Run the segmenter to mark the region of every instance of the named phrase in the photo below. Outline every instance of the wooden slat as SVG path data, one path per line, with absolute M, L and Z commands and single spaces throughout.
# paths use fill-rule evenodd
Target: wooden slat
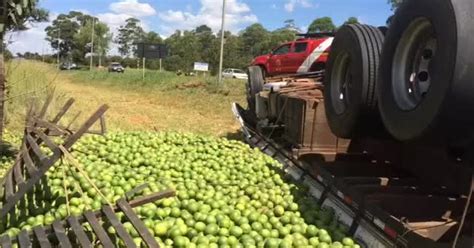
M 133 189 L 128 192 L 125 193 L 125 195 L 127 199 L 127 200 L 131 199 L 134 195 L 143 190 L 144 190 L 144 189 L 149 187 L 148 183 L 145 183 Z
M 53 135 L 50 133 L 54 133 L 58 135 L 67 135 L 71 133 L 57 126 L 57 125 L 41 119 L 35 118 L 34 117 L 35 126 L 48 129 L 47 132 L 46 130 L 47 135 Z
M 82 112 L 80 111 L 75 115 L 74 116 L 66 127 L 66 129 L 70 129 L 76 120 L 78 119 Z
M 39 244 L 41 248 L 50 248 L 51 246 L 51 245 L 46 234 L 44 228 L 40 226 L 37 226 L 33 228 L 33 231 Z
M 8 201 L 12 196 L 13 198 L 14 190 L 12 170 L 9 170 L 7 173 L 6 177 L 5 186 L 5 199 Z
M 3 235 L 0 239 L 0 244 L 2 248 L 11 248 L 12 246 L 11 240 L 9 236 L 7 235 Z
M 138 197 L 130 201 L 129 204 L 132 208 L 134 208 L 138 206 L 145 205 L 145 204 L 157 201 L 161 199 L 172 197 L 174 197 L 176 194 L 175 190 L 171 189 L 166 189 L 168 190 L 160 191 L 162 192 L 153 193 L 149 195 Z
M 19 247 L 22 248 L 30 248 L 32 247 L 32 243 L 28 234 L 28 231 L 26 230 L 22 230 L 24 231 L 21 231 L 18 237 Z
M 110 206 L 107 205 L 102 208 L 102 212 L 103 212 L 110 223 L 114 228 L 117 232 L 118 236 L 122 239 L 126 247 L 130 248 L 134 248 L 137 247 L 134 242 L 132 237 L 131 236 L 125 229 L 121 222 L 118 219 L 114 212 Z
M 17 161 L 14 165 L 13 170 L 15 181 L 15 183 L 20 185 L 24 184 L 25 181 L 22 174 L 21 168 L 20 161 Z
M 72 229 L 75 236 L 77 240 L 82 247 L 87 248 L 92 247 L 92 243 L 89 240 L 87 236 L 79 222 L 76 216 L 71 216 L 67 218 L 67 221 Z
M 32 160 L 26 147 L 26 144 L 23 144 L 22 153 L 22 159 L 30 177 L 33 177 L 38 171 L 38 170 L 35 166 L 33 161 Z
M 101 129 L 102 134 L 105 134 L 107 131 L 106 124 L 105 115 L 103 115 L 100 117 L 100 121 Z
M 38 158 L 40 161 L 44 161 L 48 158 L 47 157 L 41 150 L 37 143 L 31 135 L 27 133 L 26 136 L 27 141 L 29 146 L 30 146 L 32 150 Z
M 37 128 L 32 127 L 27 129 L 32 132 L 38 136 L 44 143 L 48 148 L 52 150 L 59 149 L 57 145 L 46 135 L 40 130 Z
M 38 116 L 38 118 L 43 118 L 46 114 L 49 107 L 53 99 L 54 93 L 49 93 L 47 97 L 45 103 L 44 103 L 42 108 Z
M 105 247 L 106 248 L 110 247 L 110 248 L 114 247 L 113 243 L 100 223 L 93 212 L 91 211 L 85 211 L 84 215 L 87 221 L 91 226 L 94 232 L 97 236 L 104 248 Z
M 152 234 L 149 231 L 144 224 L 138 217 L 134 212 L 132 208 L 125 199 L 120 199 L 117 203 L 118 206 L 122 211 L 135 228 L 143 240 L 147 245 L 148 247 L 153 248 L 159 248 L 159 246 Z
M 75 99 L 74 98 L 70 98 L 65 104 L 60 111 L 53 119 L 51 122 L 54 124 L 57 124 L 60 120 L 70 108 L 73 104 L 75 101 Z
M 50 156 L 49 159 L 45 159 L 37 144 L 33 138 L 28 134 L 26 138 L 32 149 L 42 161 L 42 165 L 38 168 L 38 172 L 33 177 L 29 179 L 24 187 L 20 188 L 16 195 L 11 196 L 12 200 L 7 202 L 0 210 L 0 218 L 4 217 L 15 205 L 27 191 L 31 189 L 49 169 L 49 168 L 55 164 L 62 155 L 62 151 L 53 151 L 53 155 Z M 63 146 L 67 149 L 71 148 L 78 139 L 87 131 L 89 127 L 93 125 L 96 120 L 108 109 L 108 106 L 104 105 L 87 121 L 83 125 L 77 133 L 68 137 Z
M 72 248 L 72 246 L 69 240 L 67 234 L 66 236 L 66 231 L 64 227 L 60 221 L 56 221 L 52 224 L 54 232 L 58 240 L 59 244 L 60 247 L 64 247 L 66 248 L 70 247 Z
M 67 139 L 64 143 L 64 147 L 67 149 L 71 148 L 74 143 L 86 132 L 87 132 L 90 127 L 107 111 L 109 107 L 107 105 L 103 105 L 82 125 L 78 130 L 78 131 L 69 137 Z

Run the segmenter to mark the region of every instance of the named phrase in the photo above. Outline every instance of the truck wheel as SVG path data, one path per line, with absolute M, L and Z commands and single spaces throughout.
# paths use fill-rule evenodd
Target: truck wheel
M 375 134 L 374 130 L 379 133 L 383 133 L 383 126 L 381 123 L 377 108 L 377 99 L 375 93 L 380 55 L 382 49 L 384 37 L 382 33 L 378 28 L 366 25 L 354 24 L 356 25 L 346 25 L 339 29 L 333 42 L 330 55 L 326 66 L 325 85 L 325 97 L 326 113 L 331 129 L 336 136 L 343 138 L 354 138 L 362 135 Z
M 381 115 L 386 128 L 396 139 L 404 141 L 432 137 L 466 137 L 467 132 L 472 129 L 474 122 L 474 65 L 472 40 L 474 40 L 474 21 L 471 16 L 474 11 L 474 0 L 413 0 L 404 2 L 397 11 L 388 30 L 381 60 L 378 96 Z
M 248 78 L 247 91 L 247 95 L 248 109 L 255 113 L 256 109 L 256 102 L 255 95 L 259 93 L 263 89 L 264 79 L 261 67 L 257 66 L 251 66 L 249 67 L 248 68 Z

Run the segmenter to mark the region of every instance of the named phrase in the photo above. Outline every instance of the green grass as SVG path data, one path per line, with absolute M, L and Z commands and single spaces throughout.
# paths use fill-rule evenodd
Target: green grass
M 92 72 L 86 71 L 74 71 L 69 73 L 73 78 L 80 82 L 84 82 L 97 85 L 130 90 L 146 89 L 147 90 L 152 89 L 166 91 L 173 91 L 177 89 L 186 89 L 187 92 L 194 93 L 196 89 L 206 89 L 211 93 L 222 93 L 219 91 L 215 91 L 218 85 L 217 78 L 209 75 L 189 76 L 178 76 L 173 72 L 149 70 L 146 70 L 144 78 L 142 69 L 126 69 L 125 73 L 109 73 L 105 70 L 96 70 Z M 242 89 L 243 80 L 225 79 L 220 88 L 227 89 L 233 87 L 237 87 L 238 90 Z
M 14 131 L 20 131 L 24 124 L 27 107 L 32 100 L 35 100 L 41 102 L 45 99 L 47 95 L 54 91 L 55 86 L 54 82 L 57 78 L 57 74 L 54 68 L 39 66 L 33 63 L 15 60 L 6 64 L 7 84 L 7 95 L 5 119 L 7 130 Z M 61 94 L 57 94 L 58 98 Z
M 75 97 L 76 103 L 70 114 L 82 111 L 81 121 L 100 105 L 105 103 L 111 107 L 106 116 L 108 129 L 112 131 L 130 131 L 161 130 L 184 131 L 217 136 L 226 136 L 234 134 L 238 131 L 238 126 L 230 110 L 231 102 L 245 102 L 245 81 L 237 80 L 225 80 L 222 85 L 217 84 L 215 77 L 205 76 L 192 77 L 178 76 L 170 72 L 147 71 L 146 77 L 143 82 L 141 70 L 127 70 L 125 74 L 112 73 L 97 70 L 93 72 L 83 71 L 59 72 L 54 66 L 36 62 L 26 61 L 10 63 L 8 77 L 11 88 L 10 95 L 15 96 L 8 104 L 8 123 L 7 127 L 11 130 L 20 130 L 23 124 L 26 102 L 32 97 L 39 99 L 44 99 L 48 92 L 54 91 L 58 99 L 53 103 L 52 110 L 57 109 L 69 97 Z

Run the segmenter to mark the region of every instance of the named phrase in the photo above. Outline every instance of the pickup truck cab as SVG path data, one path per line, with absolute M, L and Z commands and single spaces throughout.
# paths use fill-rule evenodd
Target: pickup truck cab
M 261 67 L 265 76 L 271 76 L 283 74 L 289 74 L 304 73 L 323 70 L 327 61 L 331 45 L 334 39 L 331 33 L 318 33 L 316 34 L 303 34 L 304 38 L 301 38 L 294 41 L 285 43 L 272 50 L 271 54 L 264 55 L 257 57 L 253 60 L 251 65 Z

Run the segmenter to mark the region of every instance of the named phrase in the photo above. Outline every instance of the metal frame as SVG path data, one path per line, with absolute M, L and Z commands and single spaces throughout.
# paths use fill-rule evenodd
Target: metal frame
M 236 114 L 243 121 L 242 129 L 251 135 L 244 138 L 251 146 L 256 147 L 276 159 L 284 165 L 284 170 L 295 179 L 304 183 L 309 186 L 311 195 L 318 199 L 320 205 L 334 208 L 338 216 L 351 226 L 350 233 L 361 241 L 365 241 L 366 247 L 452 247 L 449 243 L 438 244 L 432 240 L 421 236 L 407 226 L 405 221 L 424 221 L 443 217 L 443 212 L 449 212 L 453 217 L 459 216 L 466 203 L 466 198 L 460 194 L 456 194 L 456 187 L 426 187 L 423 182 L 413 177 L 407 168 L 423 161 L 409 159 L 413 154 L 405 152 L 405 157 L 401 156 L 403 150 L 407 149 L 415 153 L 420 150 L 412 151 L 416 144 L 408 147 L 389 140 L 364 140 L 352 141 L 349 154 L 337 154 L 335 162 L 329 162 L 322 160 L 320 155 L 314 154 L 296 158 L 292 152 L 272 138 L 266 138 L 255 129 L 250 126 L 243 109 L 236 104 L 235 109 L 240 110 Z M 429 154 L 428 162 L 447 165 L 460 173 L 460 163 L 442 159 L 440 150 L 427 149 L 427 153 L 417 155 L 426 158 Z M 397 217 L 408 216 L 410 220 L 396 219 Z M 430 206 L 441 206 L 436 210 L 430 210 Z M 457 182 L 457 184 L 464 186 L 465 182 Z M 395 164 L 406 164 L 397 168 Z M 470 173 L 466 173 L 466 178 L 470 177 Z M 469 240 L 464 240 L 464 244 L 468 244 Z M 459 247 L 471 247 L 467 246 L 459 244 Z

